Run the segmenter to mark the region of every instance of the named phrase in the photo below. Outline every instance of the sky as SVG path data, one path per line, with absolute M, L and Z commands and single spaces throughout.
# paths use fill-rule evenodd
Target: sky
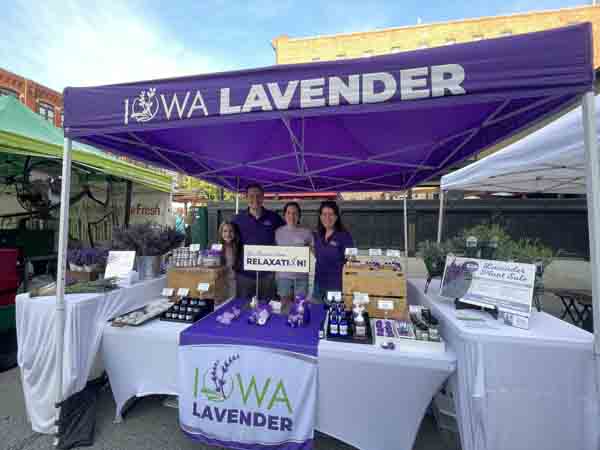
M 0 42 L 0 67 L 60 91 L 67 86 L 89 86 L 274 65 L 275 57 L 270 41 L 283 33 L 293 38 L 403 26 L 485 16 L 502 15 L 535 10 L 546 10 L 582 5 L 586 2 L 567 0 L 469 0 L 447 1 L 405 0 L 297 0 L 176 0 L 90 1 L 62 0 L 13 0 L 2 5 L 2 38 Z

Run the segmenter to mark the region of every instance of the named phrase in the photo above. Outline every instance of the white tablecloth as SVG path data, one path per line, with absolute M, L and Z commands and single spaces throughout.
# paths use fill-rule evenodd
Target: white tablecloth
M 317 429 L 364 450 L 411 449 L 425 411 L 433 396 L 455 368 L 455 358 L 452 352 L 428 354 L 406 353 L 385 350 L 372 346 L 322 341 L 319 346 L 319 379 Z M 130 397 L 154 394 L 176 394 L 178 336 L 184 325 L 154 321 L 137 328 L 124 328 L 106 327 L 102 344 L 102 355 L 110 381 L 117 408 L 116 414 L 119 421 L 123 406 Z
M 556 449 L 599 450 L 597 398 L 594 379 L 593 335 L 543 312 L 533 312 L 529 330 L 517 329 L 492 320 L 489 314 L 486 324 L 497 328 L 474 328 L 478 323 L 457 320 L 454 302 L 438 297 L 439 281 L 431 283 L 427 295 L 423 293 L 425 280 L 408 280 L 408 297 L 411 303 L 420 303 L 428 307 L 440 321 L 442 334 L 457 356 L 457 372 L 451 379 L 450 385 L 454 393 L 463 450 L 507 450 Z
M 102 331 L 107 320 L 141 306 L 160 295 L 161 290 L 166 286 L 166 277 L 153 280 L 141 282 L 131 287 L 120 289 L 104 294 L 74 294 L 65 296 L 65 317 L 63 371 L 63 387 L 64 399 L 84 388 L 100 347 Z M 16 318 L 18 345 L 18 363 L 20 368 L 27 412 L 34 431 L 50 434 L 55 432 L 54 422 L 57 418 L 57 410 L 53 407 L 57 399 L 56 384 L 56 370 L 55 297 L 42 297 L 30 298 L 28 294 L 23 294 L 16 297 Z

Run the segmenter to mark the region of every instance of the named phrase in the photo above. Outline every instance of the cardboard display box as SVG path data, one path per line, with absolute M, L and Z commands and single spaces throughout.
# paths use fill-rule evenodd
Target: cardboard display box
M 199 297 L 200 295 L 197 289 L 199 283 L 209 283 L 209 292 L 203 293 L 202 297 L 207 298 L 214 298 L 216 305 L 226 300 L 228 290 L 226 284 L 227 283 L 226 270 L 224 267 L 209 268 L 201 267 L 195 268 L 172 268 L 167 271 L 167 286 L 176 290 L 180 288 L 188 288 L 190 297 Z
M 391 297 L 369 296 L 369 303 L 366 308 L 370 318 L 405 320 L 409 320 L 409 310 L 406 297 Z M 353 295 L 343 295 L 344 302 L 347 309 L 353 308 Z M 386 309 L 393 303 L 393 309 Z
M 86 282 L 95 281 L 99 279 L 100 273 L 95 271 L 91 272 L 79 271 L 74 271 L 68 270 L 66 273 L 66 277 L 77 281 L 78 282 L 82 282 L 80 281 Z
M 371 296 L 388 297 L 397 297 L 406 298 L 406 280 L 403 272 L 393 270 L 392 268 L 386 267 L 379 269 L 374 269 L 367 266 L 346 265 L 343 270 L 343 295 L 351 295 L 355 292 L 367 293 Z

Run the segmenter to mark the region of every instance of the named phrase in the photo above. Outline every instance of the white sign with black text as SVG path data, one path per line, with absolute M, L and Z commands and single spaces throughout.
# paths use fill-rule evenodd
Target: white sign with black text
M 535 265 L 511 262 L 458 257 L 448 254 L 446 262 L 440 295 L 451 298 L 457 298 L 464 302 L 483 307 L 496 307 L 501 317 L 507 324 L 521 328 L 528 328 L 534 289 L 536 269 Z
M 244 270 L 257 271 L 280 272 L 285 272 L 308 273 L 310 260 L 309 247 L 275 246 L 244 245 Z
M 129 278 L 131 272 L 134 264 L 136 253 L 135 251 L 110 251 L 107 260 L 107 264 L 105 272 L 105 278 L 112 278 L 125 279 Z

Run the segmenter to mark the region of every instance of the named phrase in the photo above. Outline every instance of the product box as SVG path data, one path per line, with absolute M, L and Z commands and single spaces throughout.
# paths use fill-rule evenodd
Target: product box
M 374 319 L 384 319 L 384 318 L 400 320 L 408 320 L 409 316 L 408 306 L 406 297 L 395 297 L 369 296 L 369 302 L 366 306 L 366 309 L 370 317 Z M 347 309 L 353 309 L 353 295 L 344 294 L 344 302 Z
M 189 297 L 201 297 L 214 299 L 217 304 L 226 300 L 228 290 L 226 284 L 227 283 L 226 270 L 224 267 L 209 268 L 203 267 L 196 267 L 194 268 L 170 268 L 167 273 L 167 287 L 176 289 L 183 288 L 189 288 Z M 209 283 L 209 290 L 201 294 L 197 289 L 199 283 Z
M 74 271 L 68 270 L 66 273 L 66 278 L 69 279 L 75 280 L 79 282 L 83 281 L 86 282 L 95 281 L 99 279 L 100 273 L 95 271 L 91 272 L 81 271 Z
M 355 292 L 367 293 L 371 296 L 390 297 L 397 297 L 406 298 L 406 280 L 403 272 L 387 267 L 376 268 L 353 264 L 344 266 L 343 273 L 343 294 L 347 295 L 351 295 Z

